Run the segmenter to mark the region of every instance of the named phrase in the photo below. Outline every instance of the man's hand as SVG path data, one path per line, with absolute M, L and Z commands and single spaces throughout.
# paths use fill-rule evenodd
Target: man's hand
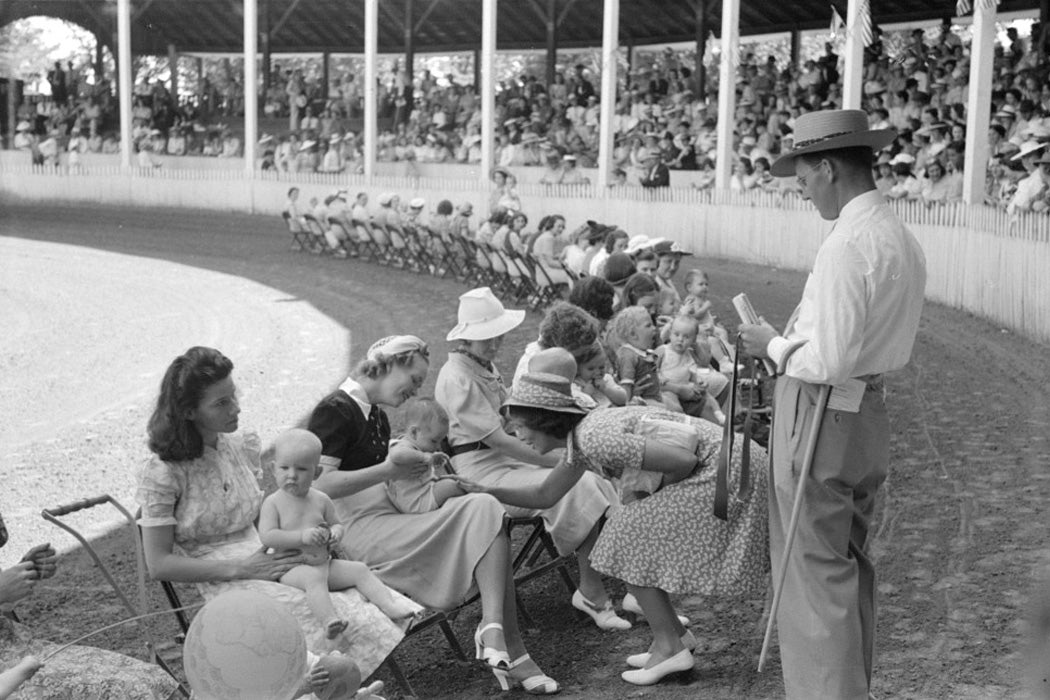
M 749 324 L 743 323 L 738 326 L 738 333 L 742 343 L 743 349 L 748 355 L 760 359 L 768 359 L 767 348 L 770 341 L 779 335 L 777 331 L 762 318 L 760 324 Z

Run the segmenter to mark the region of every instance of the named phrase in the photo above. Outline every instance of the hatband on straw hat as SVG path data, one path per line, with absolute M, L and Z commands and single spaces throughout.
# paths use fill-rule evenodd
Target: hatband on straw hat
M 780 156 L 772 165 L 771 172 L 776 177 L 788 177 L 794 175 L 794 159 L 807 154 L 853 147 L 868 147 L 877 152 L 894 141 L 897 133 L 892 129 L 869 129 L 868 114 L 862 110 L 823 110 L 800 115 L 794 124 L 794 149 Z
M 506 310 L 502 303 L 493 293 L 489 287 L 481 287 L 469 291 L 460 296 L 457 317 L 458 324 L 447 334 L 447 341 L 462 340 L 486 340 L 500 336 L 512 330 L 522 323 L 525 317 L 525 310 Z
M 508 397 L 503 404 L 503 408 L 515 406 L 540 409 L 557 413 L 586 414 L 585 410 L 578 405 L 572 393 L 571 384 L 577 372 L 577 364 L 571 353 L 562 348 L 549 348 L 536 353 L 528 362 L 528 371 L 515 382 Z

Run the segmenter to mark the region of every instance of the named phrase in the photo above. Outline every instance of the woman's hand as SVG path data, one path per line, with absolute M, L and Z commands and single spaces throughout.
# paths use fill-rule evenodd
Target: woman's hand
M 51 578 L 55 575 L 57 568 L 57 557 L 56 552 L 49 543 L 44 543 L 31 548 L 22 558 L 21 562 L 31 562 L 34 566 L 36 578 L 41 579 Z
M 283 575 L 296 566 L 306 563 L 306 556 L 296 550 L 283 551 L 270 554 L 266 552 L 267 547 L 263 547 L 241 562 L 239 579 L 245 579 L 278 581 Z
M 1 572 L 0 573 L 0 604 L 11 604 L 23 599 L 32 593 L 34 580 L 38 579 L 36 569 L 33 561 L 23 561 Z
M 487 486 L 475 482 L 458 475 L 442 475 L 436 480 L 450 480 L 456 483 L 461 489 L 467 493 L 488 493 Z

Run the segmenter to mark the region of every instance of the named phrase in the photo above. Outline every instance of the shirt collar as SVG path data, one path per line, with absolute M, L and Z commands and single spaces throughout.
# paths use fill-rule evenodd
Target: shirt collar
M 643 350 L 638 348 L 628 343 L 621 344 L 621 348 L 625 348 L 629 350 L 633 353 L 642 358 L 651 359 L 654 354 L 652 350 Z
M 372 405 L 368 400 L 368 396 L 361 384 L 351 377 L 348 377 L 338 388 L 352 398 L 360 407 L 366 417 L 370 415 L 372 409 Z
M 886 204 L 884 197 L 876 188 L 859 195 L 850 200 L 841 210 L 838 219 L 841 220 L 856 216 L 862 211 L 866 209 Z

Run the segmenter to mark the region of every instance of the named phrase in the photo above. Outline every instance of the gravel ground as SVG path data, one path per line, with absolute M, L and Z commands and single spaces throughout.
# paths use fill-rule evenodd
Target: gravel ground
M 218 347 L 235 359 L 237 379 L 244 403 L 251 406 L 250 424 L 266 436 L 298 421 L 298 410 L 347 369 L 350 340 L 346 329 L 302 300 L 246 279 L 165 261 L 16 238 L 0 238 L 0 315 L 6 322 L 0 341 L 0 374 L 4 376 L 0 402 L 0 483 L 0 508 L 12 537 L 4 557 L 18 556 L 33 543 L 50 539 L 63 550 L 77 543 L 41 518 L 40 509 L 107 492 L 128 507 L 133 507 L 133 469 L 149 457 L 143 433 L 163 372 L 173 358 L 194 344 Z M 76 525 L 97 536 L 121 517 L 108 506 L 73 516 Z
M 959 311 L 928 304 L 911 365 L 887 381 L 892 424 L 891 470 L 873 525 L 872 551 L 880 570 L 880 617 L 873 693 L 880 698 L 1026 698 L 1024 672 L 1025 631 L 1029 597 L 1038 575 L 1050 567 L 1050 524 L 1045 507 L 1050 480 L 1050 404 L 1045 387 L 1050 368 L 1048 349 Z M 393 331 L 412 331 L 432 341 L 433 368 L 445 362 L 444 332 L 454 324 L 456 299 L 463 285 L 359 263 L 290 253 L 279 221 L 269 218 L 169 210 L 73 209 L 14 206 L 0 212 L 0 232 L 165 260 L 236 275 L 281 290 L 284 296 L 305 300 L 352 331 L 357 348 Z M 537 622 L 527 639 L 537 663 L 564 685 L 563 698 L 776 698 L 782 695 L 777 654 L 764 675 L 754 672 L 760 643 L 762 600 L 689 598 L 679 601 L 701 643 L 693 676 L 651 688 L 627 688 L 618 678 L 624 656 L 644 648 L 649 638 L 644 623 L 625 633 L 605 634 L 575 617 L 557 577 L 544 577 L 521 587 L 520 594 Z M 59 575 L 19 610 L 44 634 L 60 641 L 112 621 L 121 612 L 80 551 L 65 557 Z M 472 698 L 498 695 L 493 679 L 474 665 L 452 660 L 437 629 L 408 638 L 395 655 L 421 697 Z M 703 260 L 710 272 L 716 309 L 732 319 L 729 297 L 746 290 L 758 310 L 777 325 L 785 320 L 799 296 L 805 275 L 724 261 Z M 307 377 L 314 388 L 280 404 L 285 416 L 301 416 L 342 374 L 324 368 Z M 267 427 L 265 406 L 274 405 L 271 380 L 245 399 L 245 424 Z M 524 327 L 509 337 L 499 360 L 505 374 L 535 330 L 538 317 L 531 313 Z M 108 562 L 127 575 L 125 540 L 113 535 L 96 541 Z M 141 641 L 132 632 L 97 637 L 98 645 L 140 654 Z M 31 483 L 21 476 L 5 484 L 2 506 L 28 498 Z M 453 624 L 460 643 L 466 646 L 477 608 L 466 609 Z M 156 374 L 173 353 L 165 350 L 139 388 L 148 396 L 156 387 Z M 140 437 L 145 414 L 127 421 L 112 412 L 110 419 Z M 256 348 L 230 351 L 242 378 Z M 296 370 L 302 351 L 297 347 L 272 366 Z M 30 371 L 34 377 L 69 359 L 51 358 Z M 161 649 L 177 664 L 179 648 L 168 640 Z M 158 636 L 171 640 L 173 625 L 157 623 Z M 52 427 L 56 435 L 75 434 L 76 424 Z M 88 443 L 78 437 L 67 443 L 75 453 Z M 433 388 L 434 370 L 424 390 Z

